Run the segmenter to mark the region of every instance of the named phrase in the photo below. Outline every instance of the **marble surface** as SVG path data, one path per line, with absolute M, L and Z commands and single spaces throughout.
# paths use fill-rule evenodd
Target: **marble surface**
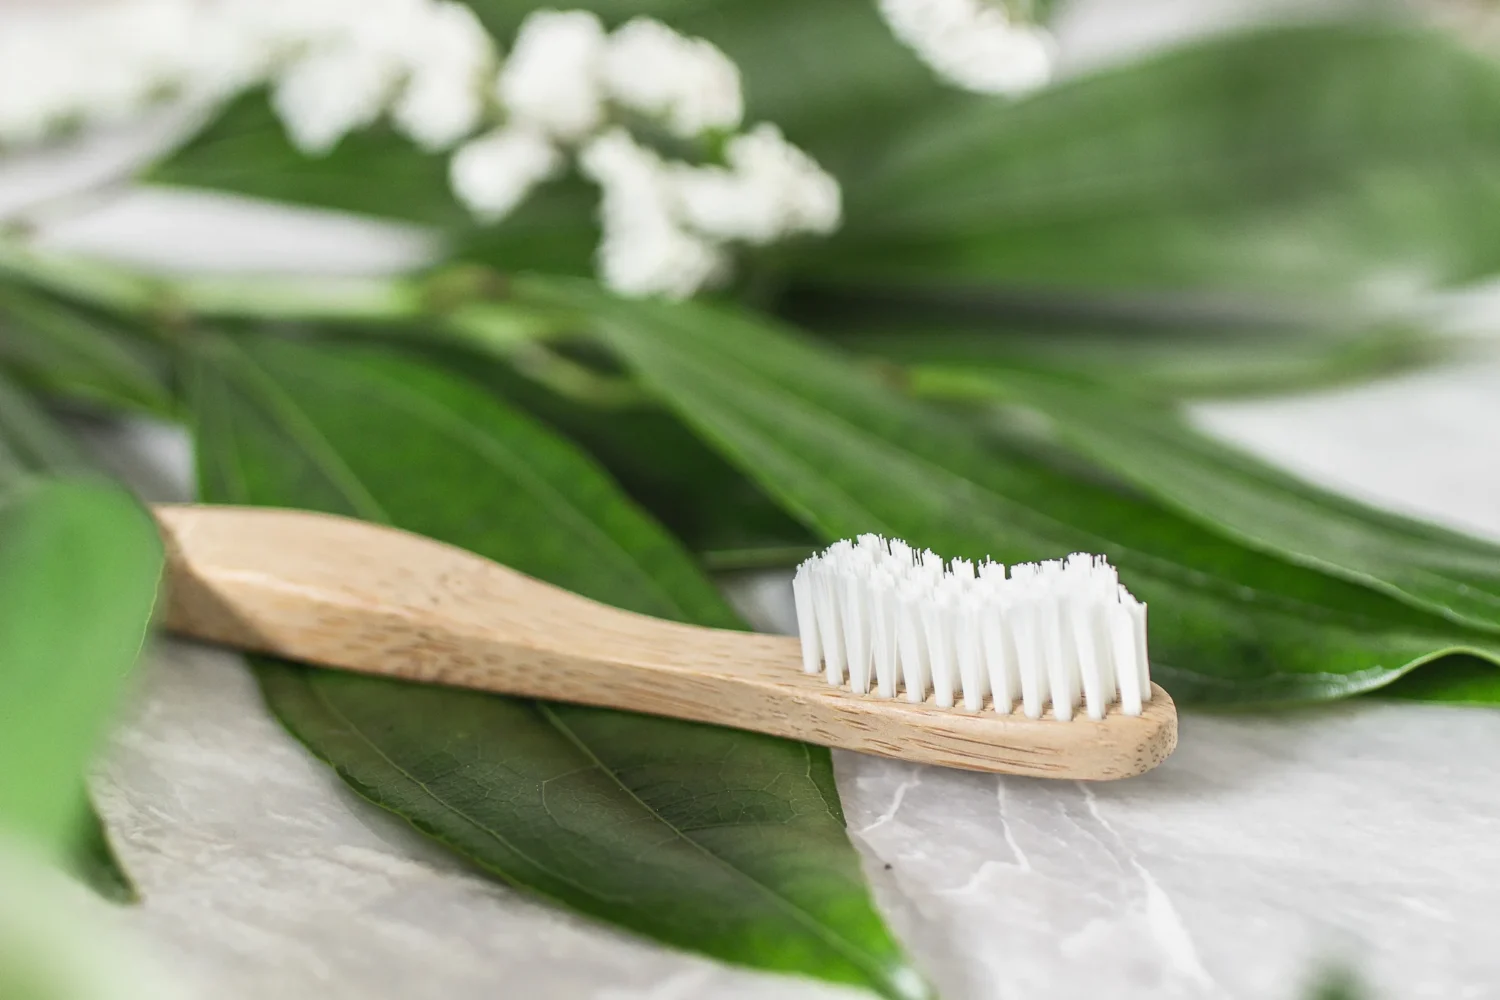
M 1094 786 L 949 772 L 840 753 L 835 758 L 844 805 L 882 912 L 948 1000 L 992 998 L 1297 998 L 1329 968 L 1353 969 L 1376 998 L 1500 997 L 1500 712 L 1366 701 L 1278 715 L 1183 715 L 1180 750 L 1158 770 L 1131 782 Z M 146 901 L 118 916 L 201 996 L 217 1000 L 567 998 L 651 1000 L 854 997 L 851 991 L 729 968 L 642 941 L 543 905 L 485 878 L 351 793 L 270 718 L 238 657 L 175 641 L 158 641 L 93 784 L 101 809 Z M 1311 478 L 1374 502 L 1500 539 L 1500 361 L 1493 358 L 1292 400 L 1198 406 L 1193 416 L 1203 427 Z M 318 213 L 269 211 L 237 201 L 130 192 L 83 211 L 72 193 L 129 165 L 181 125 L 167 117 L 147 131 L 97 138 L 63 154 L 0 164 L 0 214 L 45 202 L 43 236 L 51 245 L 123 257 L 158 267 L 355 272 L 403 266 L 426 253 L 422 234 Z M 175 431 L 139 425 L 90 429 L 98 448 L 156 498 L 184 495 L 185 444 Z M 766 627 L 786 628 L 789 596 L 783 578 L 736 580 L 734 597 Z M 1129 39 L 1175 32 L 1198 4 L 1173 1 Z M 1120 37 L 1080 25 L 1077 64 L 1105 59 Z M 1496 329 L 1494 308 L 1469 327 Z

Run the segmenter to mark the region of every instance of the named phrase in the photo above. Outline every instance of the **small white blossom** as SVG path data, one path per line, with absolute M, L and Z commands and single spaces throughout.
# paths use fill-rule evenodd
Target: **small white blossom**
M 1014 22 L 1008 12 L 995 0 L 879 0 L 879 10 L 896 36 L 948 82 L 974 92 L 1019 95 L 1044 85 L 1051 76 L 1055 53 L 1050 35 L 1040 26 Z
M 598 18 L 590 12 L 539 10 L 528 15 L 522 25 L 498 81 L 497 95 L 509 114 L 568 142 L 582 139 L 601 125 L 605 114 L 598 69 L 606 46 L 604 30 Z
M 623 129 L 615 128 L 588 143 L 578 159 L 583 172 L 600 186 L 602 195 L 600 213 L 602 239 L 596 256 L 601 278 L 609 288 L 628 296 L 658 295 L 675 299 L 686 298 L 728 274 L 728 254 L 712 242 L 686 231 L 674 216 L 674 202 L 666 166 L 654 152 L 637 144 Z
M 470 8 L 451 0 L 434 4 L 428 16 L 419 23 L 408 60 L 409 76 L 404 89 L 390 113 L 395 127 L 425 149 L 436 150 L 450 147 L 478 127 L 485 113 L 484 78 L 494 70 L 495 57 L 488 35 Z
M 476 215 L 488 221 L 495 221 L 509 214 L 537 184 L 556 174 L 565 163 L 562 154 L 543 134 L 529 128 L 514 126 L 500 129 L 465 143 L 451 158 L 449 166 L 450 185 L 459 199 Z
M 739 69 L 720 49 L 704 39 L 684 37 L 656 19 L 638 17 L 618 29 L 611 36 L 603 67 L 603 80 L 611 98 L 622 107 L 662 120 L 673 133 L 684 138 L 694 138 L 710 130 L 729 130 L 739 126 L 744 112 Z
M 328 152 L 347 133 L 369 125 L 378 119 L 400 76 L 400 67 L 379 51 L 351 45 L 306 55 L 289 68 L 277 82 L 272 95 L 272 104 L 293 143 L 303 152 L 316 155 Z
M 121 0 L 105 7 L 22 22 L 0 35 L 0 145 L 41 140 L 63 127 L 113 121 L 133 114 L 166 93 L 219 101 L 260 84 L 269 86 L 273 108 L 294 145 L 308 154 L 325 153 L 351 132 L 387 117 L 398 131 L 429 152 L 450 149 L 449 184 L 454 194 L 476 217 L 493 223 L 511 213 L 535 186 L 562 172 L 571 157 L 600 189 L 598 267 L 602 282 L 622 295 L 684 298 L 727 277 L 733 244 L 763 245 L 793 234 L 831 232 L 841 219 L 838 182 L 769 123 L 737 135 L 744 111 L 740 79 L 735 64 L 709 41 L 682 36 L 654 19 L 635 18 L 609 36 L 596 16 L 586 11 L 535 10 L 523 22 L 506 61 L 470 8 L 457 0 Z M 665 161 L 621 126 L 632 115 L 649 116 L 679 138 L 696 140 L 711 132 L 728 132 L 723 165 Z
M 725 149 L 729 168 L 683 166 L 673 172 L 673 183 L 683 217 L 695 230 L 717 238 L 763 245 L 795 233 L 829 233 L 837 227 L 842 212 L 839 184 L 802 150 L 787 142 L 777 127 L 763 123 L 749 133 L 732 138 Z

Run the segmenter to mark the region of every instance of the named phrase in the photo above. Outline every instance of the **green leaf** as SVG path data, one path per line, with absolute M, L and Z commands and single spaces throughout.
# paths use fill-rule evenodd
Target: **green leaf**
M 879 318 L 863 308 L 839 309 L 835 317 L 825 312 L 803 320 L 845 350 L 917 369 L 933 380 L 953 374 L 955 391 L 973 375 L 994 368 L 1052 373 L 1125 388 L 1139 396 L 1179 399 L 1252 395 L 1322 387 L 1356 381 L 1432 363 L 1453 349 L 1450 344 L 1399 326 L 1354 331 L 1227 324 L 1223 322 L 1170 323 L 1134 317 L 1060 323 L 1009 316 L 988 320 L 947 318 L 939 307 L 893 319 L 900 307 L 887 303 L 888 315 Z
M 544 704 L 261 661 L 259 671 L 268 701 L 290 729 L 362 793 L 503 878 L 589 915 L 728 961 L 863 986 L 889 997 L 921 996 L 922 985 L 874 913 L 845 832 L 827 751 L 801 744 L 677 721 L 572 706 Z M 736 622 L 716 592 L 666 534 L 623 498 L 597 466 L 565 443 L 463 380 L 412 359 L 371 349 L 257 339 L 203 341 L 194 396 L 202 493 L 209 500 L 300 506 L 386 521 L 462 546 L 540 578 L 635 611 L 728 627 Z
M 91 803 L 85 813 L 71 848 L 68 867 L 72 871 L 102 897 L 121 904 L 132 904 L 140 901 L 140 895 L 121 865 L 109 840 L 108 832 Z
M 1382 277 L 1406 284 L 1457 282 L 1500 266 L 1500 232 L 1494 224 L 1500 191 L 1500 65 L 1443 34 L 1387 22 L 1357 21 L 1276 27 L 1217 38 L 1075 79 L 1013 105 L 990 101 L 930 115 L 876 152 L 856 183 L 846 183 L 846 224 L 830 244 L 811 249 L 797 263 L 805 279 L 865 287 L 955 289 L 996 288 L 1094 294 L 1192 289 L 1216 293 L 1293 292 L 1322 297 Z
M 82 401 L 155 413 L 169 412 L 171 395 L 166 383 L 165 364 L 142 339 L 101 314 L 16 285 L 0 282 L 0 364 L 20 373 L 44 391 Z
M 1407 674 L 1378 692 L 1381 697 L 1476 706 L 1500 706 L 1500 671 L 1496 671 L 1494 663 L 1478 657 L 1459 656 L 1448 658 L 1428 668 Z
M 468 225 L 468 214 L 448 191 L 446 156 L 425 153 L 383 124 L 350 134 L 325 156 L 310 156 L 291 146 L 263 91 L 253 91 L 232 102 L 206 128 L 167 159 L 148 169 L 143 178 L 152 183 L 206 188 L 270 199 L 374 215 L 450 228 Z
M 1428 660 L 1463 650 L 1500 660 L 1500 637 L 1443 619 L 1356 584 L 1252 550 L 1085 472 L 1045 462 L 1025 449 L 1005 447 L 892 392 L 836 355 L 761 321 L 712 307 L 588 299 L 588 288 L 531 281 L 517 294 L 590 303 L 597 327 L 645 380 L 724 453 L 827 539 L 872 531 L 898 535 L 951 556 L 994 557 L 1005 562 L 1057 557 L 1077 550 L 1108 553 L 1133 591 L 1151 604 L 1154 671 L 1175 696 L 1203 701 L 1262 702 L 1333 698 L 1377 687 Z
M 22 389 L 0 375 L 0 504 L 15 490 L 29 489 L 37 473 L 75 479 L 88 476 L 92 470 L 79 448 Z M 61 851 L 64 864 L 102 895 L 118 902 L 133 902 L 137 898 L 132 884 L 110 849 L 103 824 L 83 794 L 78 796 L 81 807 L 72 836 L 62 845 L 51 843 L 48 847 Z M 128 600 L 129 595 L 121 594 L 119 600 Z
M 437 354 L 452 370 L 464 372 L 565 435 L 600 462 L 621 487 L 714 570 L 794 564 L 816 547 L 815 539 L 738 470 L 700 440 L 674 414 L 649 400 L 629 407 L 592 406 L 569 400 L 506 366 L 476 358 L 471 352 L 435 351 L 429 343 L 424 353 Z
M 130 669 L 137 658 L 152 611 L 163 558 L 153 521 L 124 490 L 100 480 L 24 478 L 15 480 L 0 500 L 0 675 L 0 824 L 31 838 L 62 860 L 73 846 L 85 814 L 80 781 Z
M 1500 546 L 1375 509 L 1315 487 L 1189 428 L 1173 409 L 1121 393 L 1034 374 L 994 370 L 970 379 L 987 387 L 991 397 L 1017 403 L 1044 415 L 1063 445 L 1116 474 L 1170 508 L 1212 530 L 1279 557 L 1360 583 L 1463 625 L 1500 634 Z
M 10 488 L 23 484 L 29 475 L 35 473 L 66 475 L 87 473 L 91 467 L 80 448 L 54 421 L 28 392 L 0 372 L 0 499 Z

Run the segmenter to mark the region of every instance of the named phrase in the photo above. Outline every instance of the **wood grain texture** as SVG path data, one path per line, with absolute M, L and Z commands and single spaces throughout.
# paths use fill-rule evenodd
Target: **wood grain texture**
M 221 506 L 161 505 L 155 508 L 168 554 L 166 627 L 183 635 L 331 667 L 520 696 L 604 706 L 741 728 L 831 746 L 943 766 L 1044 777 L 1101 780 L 1139 775 L 1162 761 L 1176 747 L 1176 712 L 1169 695 L 1153 684 L 1153 697 L 1141 717 L 1110 714 L 1102 722 L 1080 717 L 1068 722 L 879 699 L 832 687 L 820 676 L 804 675 L 796 638 L 714 629 L 665 621 L 599 604 L 448 545 L 399 530 L 341 517 L 299 511 Z

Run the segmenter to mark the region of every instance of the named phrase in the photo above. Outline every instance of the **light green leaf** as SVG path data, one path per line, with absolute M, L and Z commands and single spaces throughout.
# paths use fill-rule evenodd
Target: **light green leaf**
M 182 1000 L 199 995 L 137 950 L 139 940 L 96 904 L 81 895 L 67 877 L 40 860 L 28 844 L 0 837 L 0 963 L 0 997 L 4 1000 Z
M 80 780 L 141 645 L 153 609 L 162 556 L 153 521 L 124 490 L 100 480 L 16 479 L 0 499 L 0 677 L 0 824 L 29 838 L 62 860 L 73 846 L 86 818 Z
M 16 490 L 26 490 L 38 482 L 90 481 L 91 468 L 79 448 L 26 392 L 0 375 L 0 505 Z M 61 843 L 49 842 L 44 846 L 58 855 L 63 865 L 105 897 L 120 902 L 134 902 L 138 895 L 113 853 L 101 820 L 83 793 L 80 776 L 75 801 L 78 807 L 74 831 Z M 123 593 L 114 599 L 128 601 L 131 594 Z M 52 476 L 53 480 L 38 480 L 39 475 Z
M 860 287 L 959 290 L 1022 288 L 1031 293 L 1129 293 L 1192 290 L 1214 293 L 1287 292 L 1323 298 L 1379 278 L 1405 284 L 1461 282 L 1499 267 L 1500 65 L 1443 34 L 1390 22 L 1356 21 L 1276 27 L 1217 38 L 1069 81 L 1011 106 L 995 101 L 930 115 L 873 154 L 867 169 L 846 188 L 846 223 L 831 245 L 811 248 L 798 262 L 799 277 Z
M 987 387 L 992 398 L 1016 403 L 1043 414 L 1060 442 L 1191 520 L 1256 549 L 1357 582 L 1465 626 L 1500 633 L 1500 546 L 1452 531 L 1380 511 L 1313 486 L 1190 429 L 1173 409 L 1121 393 L 1034 374 L 994 370 L 968 378 L 972 385 Z M 917 391 L 934 376 L 917 374 Z
M 268 701 L 293 732 L 365 795 L 506 880 L 597 918 L 728 961 L 859 985 L 892 998 L 923 995 L 923 986 L 873 911 L 844 827 L 827 751 L 796 743 L 653 717 L 518 700 L 261 661 L 259 671 Z M 597 599 L 660 616 L 733 627 L 735 619 L 715 591 L 665 533 L 623 498 L 597 466 L 565 443 L 464 381 L 413 359 L 370 349 L 255 339 L 204 341 L 194 396 L 202 493 L 209 500 L 300 506 L 386 521 L 456 544 Z
M 645 380 L 724 453 L 827 539 L 872 531 L 898 535 L 951 556 L 994 557 L 1004 562 L 1057 557 L 1077 550 L 1108 553 L 1133 591 L 1151 604 L 1153 668 L 1174 696 L 1202 701 L 1263 702 L 1333 698 L 1375 688 L 1426 661 L 1461 650 L 1500 660 L 1500 636 L 1455 624 L 1361 586 L 1257 552 L 1086 474 L 1046 463 L 1022 449 L 1008 449 L 899 396 L 839 357 L 761 321 L 710 307 L 589 299 L 588 287 L 531 282 L 517 294 L 590 303 L 597 327 Z

